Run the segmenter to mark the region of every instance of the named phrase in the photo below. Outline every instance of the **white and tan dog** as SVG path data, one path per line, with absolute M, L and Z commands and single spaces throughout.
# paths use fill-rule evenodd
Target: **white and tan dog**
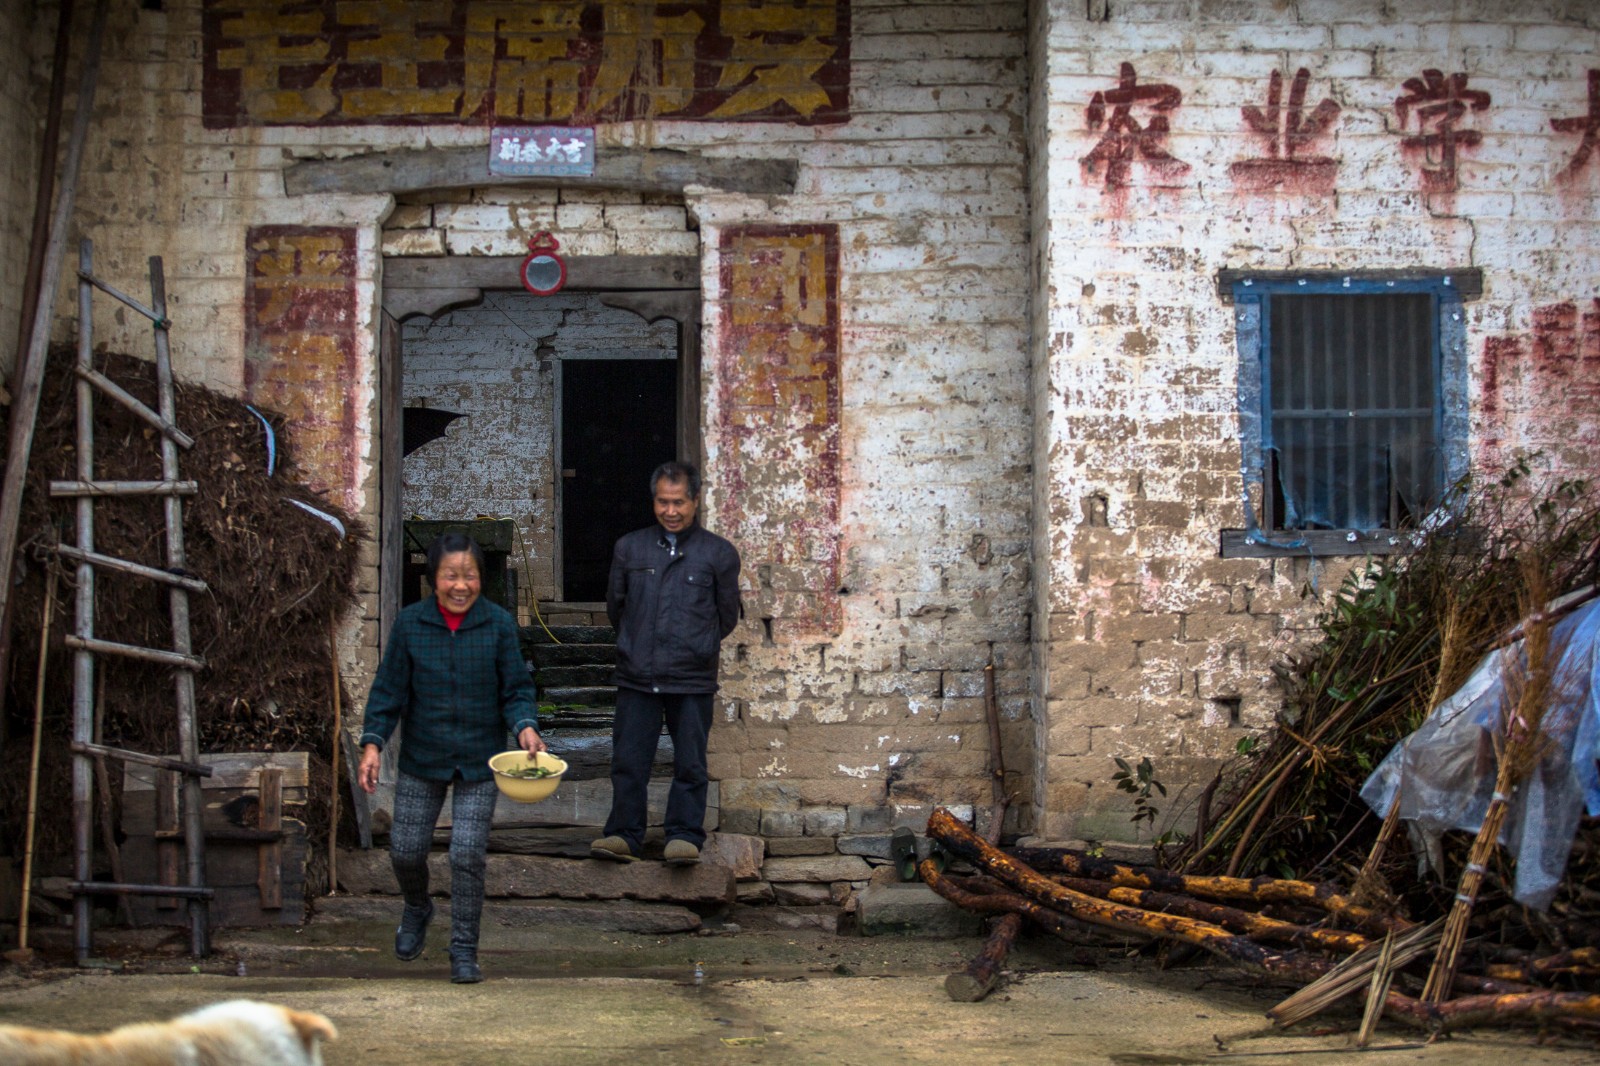
M 209 1006 L 166 1022 L 127 1025 L 98 1036 L 14 1026 L 0 1026 L 0 1063 L 18 1066 L 210 1066 L 323 1066 L 319 1041 L 336 1039 L 336 1027 L 323 1015 L 251 1000 L 233 1000 Z

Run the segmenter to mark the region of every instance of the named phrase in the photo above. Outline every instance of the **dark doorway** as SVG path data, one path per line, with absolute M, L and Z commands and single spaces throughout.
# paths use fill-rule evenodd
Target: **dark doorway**
M 604 601 L 611 553 L 616 538 L 653 521 L 647 478 L 656 465 L 675 458 L 677 434 L 677 363 L 671 359 L 562 360 L 561 445 L 563 599 L 571 603 Z

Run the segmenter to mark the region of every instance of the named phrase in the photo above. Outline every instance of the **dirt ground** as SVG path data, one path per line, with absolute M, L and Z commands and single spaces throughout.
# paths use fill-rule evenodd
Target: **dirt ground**
M 178 1013 L 229 997 L 264 999 L 329 1015 L 342 1035 L 324 1050 L 327 1066 L 444 1063 L 478 1066 L 536 1060 L 567 1063 L 1070 1063 L 1160 1066 L 1218 1062 L 1339 1064 L 1371 1061 L 1482 1066 L 1600 1063 L 1600 1045 L 1542 1043 L 1531 1031 L 1479 1031 L 1429 1044 L 1405 1028 L 1385 1027 L 1365 1053 L 1350 1046 L 1354 1014 L 1343 1013 L 1312 1031 L 1283 1034 L 1268 1030 L 1262 1012 L 1285 993 L 1231 971 L 1205 966 L 1163 972 L 1113 946 L 1080 949 L 1041 937 L 1027 939 L 1011 959 L 1005 985 L 982 1004 L 953 1004 L 943 990 L 944 977 L 976 952 L 981 940 L 841 936 L 819 928 L 805 912 L 769 908 L 740 911 L 698 934 L 627 931 L 652 926 L 650 909 L 639 905 L 488 904 L 481 957 L 488 980 L 474 987 L 448 984 L 443 907 L 422 959 L 402 964 L 392 957 L 394 901 L 323 901 L 318 915 L 304 928 L 218 932 L 213 956 L 197 964 L 183 955 L 184 936 L 98 934 L 95 946 L 110 968 L 85 972 L 62 964 L 60 933 L 43 931 L 34 966 L 0 971 L 0 1023 L 94 1030 Z

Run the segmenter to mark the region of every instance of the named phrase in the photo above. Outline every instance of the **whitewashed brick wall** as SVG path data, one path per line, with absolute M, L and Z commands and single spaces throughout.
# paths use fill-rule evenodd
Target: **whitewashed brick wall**
M 1600 164 L 1565 184 L 1557 179 L 1581 138 L 1552 130 L 1549 120 L 1586 114 L 1586 71 L 1599 65 L 1600 12 L 1591 5 L 1510 2 L 1428 3 L 1112 2 L 1108 21 L 1088 23 L 1081 0 L 1047 0 L 1033 58 L 1035 101 L 1049 110 L 1047 132 L 1035 116 L 1033 235 L 1045 260 L 1035 280 L 1036 462 L 1043 481 L 1035 530 L 1041 615 L 1038 799 L 1043 834 L 1131 839 L 1126 807 L 1108 784 L 1113 757 L 1149 757 L 1168 786 L 1199 784 L 1245 732 L 1267 726 L 1280 700 L 1266 669 L 1304 634 L 1315 606 L 1298 592 L 1311 579 L 1324 591 L 1336 587 L 1346 561 L 1218 559 L 1218 529 L 1242 526 L 1233 311 L 1215 292 L 1218 269 L 1482 268 L 1485 294 L 1467 307 L 1476 466 L 1493 470 L 1500 454 L 1485 449 L 1485 347 L 1533 329 L 1544 306 L 1569 302 L 1593 312 Z M 1245 192 L 1232 180 L 1231 163 L 1265 155 L 1265 140 L 1247 129 L 1240 108 L 1263 107 L 1273 70 L 1288 84 L 1300 66 L 1311 72 L 1306 109 L 1329 97 L 1342 109 L 1327 134 L 1302 151 L 1339 161 L 1334 193 Z M 1116 88 L 1122 62 L 1133 63 L 1140 85 L 1169 84 L 1183 93 L 1161 145 L 1190 169 L 1167 179 L 1135 156 L 1129 188 L 1110 191 L 1080 163 L 1101 139 L 1086 114 L 1094 92 Z M 1489 93 L 1489 108 L 1463 116 L 1459 128 L 1481 130 L 1482 145 L 1460 149 L 1458 192 L 1424 193 L 1418 167 L 1440 165 L 1401 151 L 1401 137 L 1419 132 L 1415 115 L 1403 129 L 1394 103 L 1427 68 L 1468 75 L 1467 89 Z M 1549 389 L 1506 390 L 1508 449 L 1549 447 L 1572 469 L 1592 469 L 1596 413 L 1592 386 L 1550 378 Z M 1170 813 L 1181 813 L 1197 790 L 1174 787 Z M 1135 120 L 1144 127 L 1154 112 L 1136 105 Z M 1566 446 L 1588 434 L 1588 451 Z
M 851 6 L 851 116 L 843 125 L 677 122 L 601 127 L 603 147 L 640 142 L 735 158 L 795 158 L 800 168 L 794 195 L 756 198 L 691 189 L 683 208 L 616 193 L 571 202 L 518 191 L 514 225 L 504 224 L 511 205 L 460 194 L 398 205 L 388 194 L 287 198 L 281 172 L 296 159 L 403 148 L 482 146 L 484 130 L 469 126 L 204 129 L 201 121 L 200 0 L 167 0 L 162 13 L 116 9 L 104 84 L 120 86 L 90 147 L 84 218 L 113 277 L 140 279 L 146 255 L 165 255 L 173 304 L 175 362 L 180 373 L 226 390 L 242 388 L 246 231 L 264 223 L 357 226 L 357 316 L 368 333 L 376 331 L 380 254 L 515 254 L 538 228 L 554 229 L 569 254 L 701 254 L 707 427 L 716 425 L 721 229 L 746 222 L 838 225 L 842 472 L 843 628 L 837 637 L 769 644 L 758 620 L 748 620 L 728 642 L 722 720 L 713 736 L 713 772 L 722 782 L 722 824 L 785 831 L 842 824 L 850 830 L 921 819 L 934 802 L 988 802 L 981 666 L 993 650 L 1020 821 L 1029 821 L 1033 738 L 1030 657 L 1032 422 L 1029 374 L 1023 3 L 859 1 Z M 376 576 L 369 564 L 363 580 L 366 619 L 345 638 L 352 687 L 364 686 L 376 644 Z M 370 413 L 359 429 L 365 465 L 352 487 L 373 518 L 376 455 Z M 103 312 L 95 327 L 107 344 L 138 350 L 146 331 Z M 355 353 L 364 383 L 359 401 L 371 412 L 375 342 Z M 707 463 L 714 469 L 726 445 L 708 428 Z M 820 812 L 764 823 L 763 812 Z

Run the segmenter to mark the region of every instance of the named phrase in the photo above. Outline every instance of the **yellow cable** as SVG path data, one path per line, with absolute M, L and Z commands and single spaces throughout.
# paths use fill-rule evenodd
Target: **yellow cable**
M 531 582 L 531 560 L 528 554 L 526 543 L 519 525 L 513 517 L 480 514 L 476 517 L 494 520 L 505 520 L 511 522 L 524 567 L 525 577 Z M 537 605 L 537 601 L 530 584 L 529 591 L 529 604 L 540 627 L 555 645 L 563 644 L 553 633 L 543 619 Z

